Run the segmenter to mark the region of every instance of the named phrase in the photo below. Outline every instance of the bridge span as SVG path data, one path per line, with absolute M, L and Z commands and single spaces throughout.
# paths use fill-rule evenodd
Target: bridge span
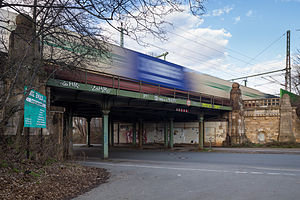
M 51 106 L 55 106 L 64 107 L 71 116 L 82 117 L 86 118 L 89 123 L 92 118 L 97 118 L 101 117 L 103 120 L 103 158 L 108 158 L 108 142 L 112 140 L 113 134 L 109 134 L 112 124 L 119 122 L 138 123 L 138 128 L 142 126 L 144 122 L 159 122 L 166 123 L 166 129 L 164 135 L 166 147 L 173 148 L 173 122 L 199 122 L 199 130 L 201 130 L 199 136 L 199 148 L 203 148 L 204 120 L 224 120 L 224 114 L 231 110 L 229 99 L 209 95 L 191 91 L 185 91 L 181 89 L 168 87 L 164 85 L 151 83 L 147 82 L 85 69 L 78 69 L 73 71 L 61 70 L 54 72 L 48 67 L 48 72 L 52 73 L 52 77 L 47 81 L 47 86 L 51 88 Z M 138 146 L 142 146 L 142 140 L 138 138 L 141 133 L 134 133 L 135 141 L 139 141 Z M 140 128 L 140 132 L 144 131 Z

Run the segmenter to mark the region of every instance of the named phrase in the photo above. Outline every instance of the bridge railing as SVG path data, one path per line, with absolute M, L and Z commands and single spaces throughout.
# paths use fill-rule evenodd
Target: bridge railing
M 267 98 L 269 99 L 264 99 L 248 100 L 244 100 L 243 103 L 245 108 L 257 108 L 262 107 L 260 108 L 272 107 L 276 107 L 280 106 L 280 98 Z
M 78 68 L 75 70 L 61 70 L 54 71 L 59 68 L 49 66 L 45 68 L 52 78 L 83 83 L 97 85 L 117 89 L 138 92 L 147 94 L 151 94 L 160 96 L 164 96 L 172 98 L 177 98 L 189 100 L 204 103 L 215 105 L 229 106 L 230 104 L 229 99 L 222 98 L 191 91 L 186 91 L 176 88 L 171 88 L 167 86 L 129 78 L 105 73 L 91 70 Z

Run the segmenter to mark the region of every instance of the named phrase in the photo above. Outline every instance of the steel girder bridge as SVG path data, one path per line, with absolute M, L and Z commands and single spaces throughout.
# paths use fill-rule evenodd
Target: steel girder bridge
M 132 79 L 85 69 L 67 70 L 57 70 L 51 66 L 46 70 L 51 76 L 46 85 L 51 88 L 51 105 L 65 107 L 67 111 L 72 113 L 72 116 L 83 117 L 87 119 L 88 127 L 90 127 L 90 119 L 96 117 L 102 117 L 103 121 L 103 141 L 102 146 L 103 154 L 103 158 L 108 158 L 108 146 L 109 141 L 113 145 L 113 134 L 109 134 L 109 126 L 112 131 L 114 122 L 130 122 L 136 124 L 138 121 L 140 128 L 144 122 L 163 122 L 168 123 L 170 132 L 165 131 L 165 146 L 173 147 L 173 129 L 173 121 L 177 122 L 199 121 L 199 148 L 203 148 L 204 120 L 216 119 L 221 120 L 225 113 L 231 110 L 229 99 L 222 98 L 191 91 L 185 91 L 175 88 L 171 88 L 166 86 Z M 133 138 L 140 137 L 142 133 L 136 133 L 133 129 Z M 133 145 L 142 146 L 142 142 L 140 139 L 138 144 Z

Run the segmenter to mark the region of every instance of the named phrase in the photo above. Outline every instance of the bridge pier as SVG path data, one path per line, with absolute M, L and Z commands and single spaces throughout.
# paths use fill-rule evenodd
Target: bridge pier
M 111 120 L 111 116 L 109 116 L 108 121 L 108 141 L 109 149 L 112 145 L 112 132 L 111 125 L 112 121 Z
M 111 130 L 110 128 L 111 132 L 111 146 L 114 146 L 114 122 L 111 118 L 111 125 L 110 123 Z
M 139 140 L 139 148 L 142 148 L 143 140 L 143 122 L 141 119 L 139 122 L 139 136 L 138 134 Z
M 108 132 L 109 124 L 108 119 L 110 110 L 102 110 L 103 116 L 102 118 L 103 122 L 102 121 L 103 126 L 103 130 L 102 147 L 102 157 L 103 159 L 107 159 L 108 157 L 108 134 L 109 130 Z
M 174 145 L 174 124 L 173 120 L 175 119 L 171 118 L 169 120 L 170 133 L 169 138 L 169 148 L 171 148 L 172 149 Z
M 168 148 L 168 126 L 167 122 L 164 122 L 164 147 L 167 148 Z
M 135 148 L 136 144 L 136 122 L 134 122 L 133 125 L 133 131 L 132 129 L 133 133 L 132 140 L 132 144 Z
M 198 133 L 199 139 L 199 150 L 203 150 L 204 146 L 204 116 L 202 112 L 198 117 L 199 125 L 199 135 Z
M 91 131 L 90 126 L 91 119 L 89 116 L 87 119 L 86 117 L 87 123 L 87 146 L 90 147 L 91 147 L 91 143 L 90 138 L 91 134 L 90 129 Z
M 117 126 L 117 144 L 120 144 L 120 124 L 118 121 Z

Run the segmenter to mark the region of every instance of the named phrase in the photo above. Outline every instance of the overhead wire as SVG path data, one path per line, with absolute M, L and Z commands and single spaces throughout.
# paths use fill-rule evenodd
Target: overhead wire
M 182 56 L 184 55 L 179 55 L 180 56 L 187 59 L 197 61 L 201 61 L 202 63 L 202 65 L 210 67 L 209 69 L 212 70 L 219 72 L 219 70 L 214 68 L 212 68 L 212 66 L 208 64 L 207 65 L 207 60 L 205 60 L 191 56 L 186 55 Z M 157 46 L 153 44 L 149 44 L 149 45 L 159 49 L 163 51 L 171 52 L 178 55 L 178 53 L 175 52 L 171 50 Z M 228 72 L 228 74 L 232 75 L 234 74 L 232 74 Z M 197 51 L 196 53 L 198 53 Z
M 278 38 L 272 42 L 265 48 L 261 51 L 254 57 L 252 58 L 246 55 L 235 50 L 225 47 L 224 48 L 245 57 L 250 58 L 250 60 L 248 61 L 246 61 L 231 55 L 227 55 L 227 56 L 244 63 L 245 63 L 247 67 L 249 64 L 253 64 L 254 63 L 250 63 L 253 61 L 271 47 L 282 38 L 287 33 L 284 33 Z M 200 45 L 210 49 L 224 55 L 224 52 L 209 46 L 198 41 L 193 40 L 185 37 L 176 33 L 170 32 L 172 31 L 166 31 L 168 32 L 179 37 L 192 42 Z M 210 66 L 206 64 L 207 60 L 204 60 L 202 59 L 189 56 L 187 56 L 179 55 L 182 57 L 188 57 L 188 59 L 197 60 L 197 61 L 201 61 L 202 65 L 203 65 Z M 178 53 L 159 47 L 153 44 L 149 44 L 149 45 L 160 49 L 165 51 L 172 52 L 178 55 Z M 198 52 L 196 52 L 190 49 L 187 49 L 191 52 L 197 53 L 197 55 L 200 55 L 205 58 L 210 57 L 206 55 Z M 203 38 L 204 40 L 209 41 L 209 40 Z M 209 68 L 215 70 L 217 71 L 217 69 Z M 188 32 L 188 33 L 193 35 L 193 34 Z M 178 27 L 178 29 L 182 29 L 180 28 Z M 212 42 L 216 44 L 218 43 Z M 233 74 L 228 73 L 231 75 Z
M 211 65 L 207 64 L 207 61 L 209 60 L 205 60 L 191 56 L 186 55 L 182 56 L 184 55 L 179 55 L 179 54 L 171 50 L 157 46 L 153 44 L 149 44 L 149 45 L 162 50 L 163 51 L 171 52 L 175 54 L 176 56 L 176 54 L 184 58 L 186 58 L 190 60 L 199 61 L 203 62 L 202 63 L 202 65 L 210 67 L 209 69 L 212 70 L 219 72 L 219 70 L 212 67 Z M 186 50 L 191 51 L 198 54 L 200 52 L 196 52 L 192 50 L 188 49 Z M 232 75 L 234 75 L 229 72 L 227 72 L 228 74 Z M 186 49 L 187 48 L 181 47 L 182 49 Z
M 175 33 L 168 31 L 166 31 L 172 34 L 187 40 L 197 43 L 203 46 L 205 46 L 205 47 L 220 53 L 221 53 L 223 56 L 224 52 L 211 47 L 207 45 L 194 40 L 192 40 L 176 33 Z M 232 58 L 236 60 L 244 63 L 249 63 L 246 61 L 241 59 L 228 54 L 227 56 Z
M 287 33 L 285 33 L 280 36 L 280 37 L 276 39 L 272 42 L 265 48 L 256 55 L 255 57 L 251 58 L 251 57 L 230 48 L 226 47 L 223 47 L 226 49 L 236 53 L 245 57 L 250 58 L 250 60 L 249 61 L 245 61 L 235 57 L 231 55 L 228 55 L 228 57 L 230 57 L 245 63 L 246 65 L 245 67 L 249 65 L 250 64 L 254 64 L 250 62 L 254 61 L 257 57 L 258 57 L 261 55 L 268 49 L 281 39 Z M 190 39 L 176 33 L 170 32 L 172 31 L 166 31 L 177 36 L 183 38 L 187 40 L 192 41 L 206 47 L 207 48 L 211 49 L 217 52 L 224 54 L 225 53 L 219 50 L 202 43 L 201 42 Z M 210 41 L 200 36 L 196 36 L 199 37 L 203 38 L 202 39 L 213 43 L 218 45 L 220 45 L 212 41 Z M 185 31 L 179 27 L 172 25 L 175 27 L 180 30 Z M 189 32 L 185 32 L 187 33 L 194 36 L 195 35 Z
M 217 43 L 212 40 L 209 40 L 199 35 L 196 35 L 192 33 L 189 32 L 185 32 L 188 34 L 206 41 L 206 42 L 213 43 L 219 46 L 221 45 Z M 247 55 L 236 50 L 234 50 L 231 48 L 227 47 L 223 47 L 223 48 L 233 52 L 240 55 L 251 59 L 251 57 Z M 171 25 L 177 29 L 179 29 L 183 31 L 187 31 L 177 26 L 173 25 Z M 213 47 L 212 49 L 214 49 Z
M 247 65 L 245 67 L 250 64 L 252 64 L 249 62 L 251 62 L 261 55 L 268 49 L 272 46 L 287 34 L 285 33 L 283 34 L 278 38 L 272 42 L 265 48 L 261 51 L 254 57 L 246 63 Z
M 246 66 L 245 67 L 249 65 L 250 64 L 254 64 L 250 62 L 254 61 L 257 57 L 259 57 L 261 55 L 268 49 L 281 39 L 286 33 L 283 34 L 278 38 L 272 42 L 265 48 L 261 51 L 254 57 L 252 58 L 248 61 L 243 60 L 230 55 L 226 55 L 229 57 L 233 58 L 242 62 L 246 64 Z M 208 48 L 223 54 L 225 53 L 221 51 L 204 44 L 199 42 L 183 36 L 176 33 L 174 33 L 170 31 L 167 31 L 170 33 L 187 40 L 190 41 L 191 41 L 202 46 L 204 46 Z M 247 73 L 242 73 L 245 74 Z M 239 73 L 241 73 L 240 71 Z

